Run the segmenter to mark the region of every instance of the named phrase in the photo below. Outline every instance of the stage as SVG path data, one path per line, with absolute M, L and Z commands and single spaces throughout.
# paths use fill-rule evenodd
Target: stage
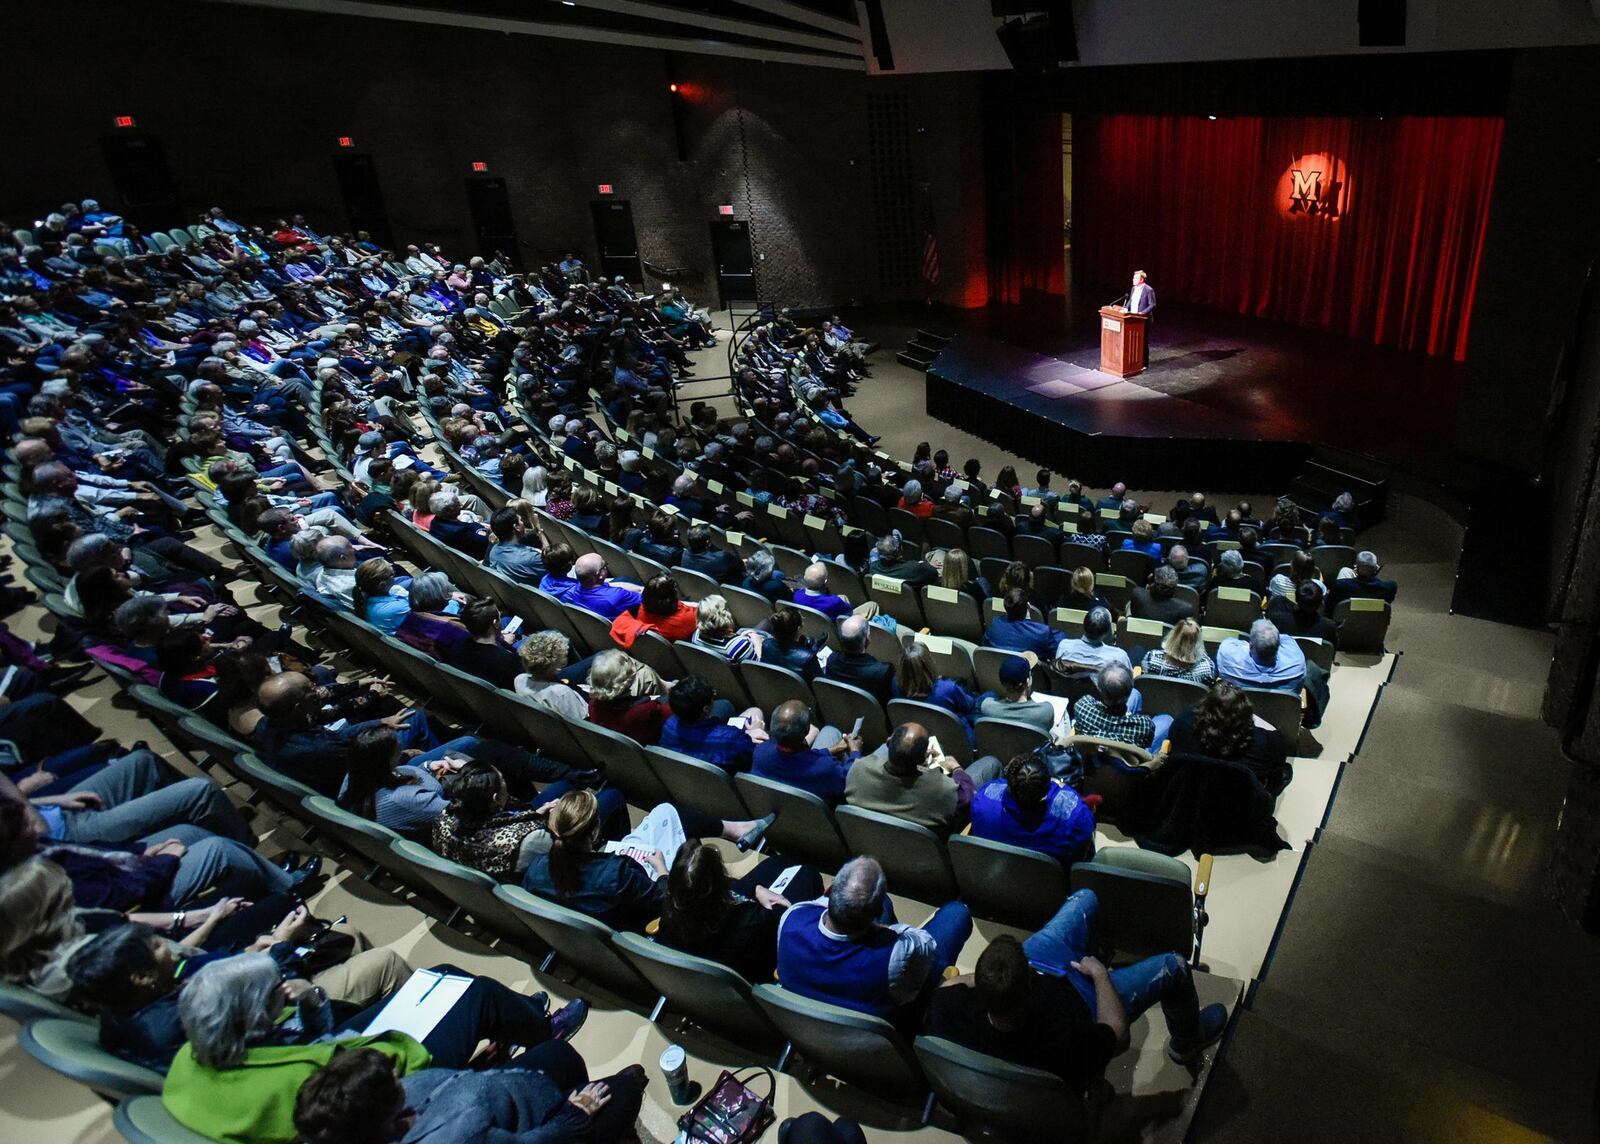
M 1121 479 L 1133 487 L 1261 493 L 1283 487 L 1316 445 L 1328 445 L 1408 468 L 1450 451 L 1461 368 L 1446 359 L 1370 345 L 1327 333 L 1205 309 L 1163 304 L 1150 327 L 1150 368 L 1126 380 L 1099 371 L 1099 321 L 1094 307 L 1043 316 L 996 310 L 961 315 L 959 331 L 926 372 L 926 412 L 1036 463 L 1101 487 Z

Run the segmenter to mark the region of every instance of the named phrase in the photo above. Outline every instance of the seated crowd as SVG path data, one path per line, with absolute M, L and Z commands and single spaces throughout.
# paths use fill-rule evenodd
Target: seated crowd
M 342 677 L 313 638 L 316 608 L 346 616 L 549 715 L 920 826 L 1025 847 L 1069 865 L 1093 855 L 1099 799 L 1081 778 L 1093 743 L 1128 747 L 1155 774 L 1194 759 L 1240 768 L 1271 800 L 1289 783 L 1295 743 L 1253 711 L 1252 692 L 1304 693 L 1306 728 L 1326 710 L 1330 679 L 1299 641 L 1337 645 L 1342 602 L 1396 597 L 1371 551 L 1332 571 L 1318 561 L 1358 524 L 1347 497 L 1308 517 L 1284 500 L 1264 522 L 1244 502 L 1219 514 L 1198 492 L 1159 518 L 1118 484 L 1102 499 L 1041 469 L 1033 486 L 922 446 L 906 467 L 879 455 L 842 404 L 869 375 L 864 348 L 837 316 L 812 328 L 773 313 L 729 352 L 743 414 L 728 419 L 702 401 L 680 414 L 673 391 L 693 349 L 718 343 L 707 316 L 670 289 L 647 298 L 623 281 L 592 280 L 576 258 L 523 274 L 480 258 L 452 264 L 431 246 L 384 252 L 365 235 L 321 235 L 299 218 L 251 228 L 214 209 L 180 241 L 159 242 L 88 199 L 21 236 L 0 223 L 0 427 L 12 442 L 33 561 L 61 582 L 57 641 L 35 646 L 0 628 L 0 736 L 16 746 L 0 764 L 0 977 L 98 1016 L 104 1049 L 165 1074 L 164 1104 L 188 1128 L 223 1141 L 393 1141 L 541 1130 L 540 1139 L 627 1138 L 647 1079 L 637 1065 L 593 1083 L 572 1043 L 587 1011 L 477 977 L 426 1037 L 370 1029 L 413 968 L 346 925 L 318 920 L 302 901 L 322 880 L 318 856 L 258 854 L 252 825 L 209 778 L 182 778 L 143 743 L 113 743 L 62 698 L 98 663 L 243 741 L 266 765 L 357 814 L 503 883 L 795 992 L 1052 1071 L 1082 1089 L 1128 1044 L 1128 1023 L 1160 1001 L 1174 1059 L 1190 1061 L 1221 1034 L 1226 1010 L 1198 1005 L 1188 961 L 1173 954 L 1108 971 L 1093 955 L 1094 894 L 1080 891 L 1032 938 L 989 942 L 973 973 L 945 980 L 973 929 L 967 905 L 949 901 L 918 926 L 898 921 L 882 865 L 864 854 L 827 873 L 770 854 L 736 877 L 713 841 L 758 850 L 776 816 L 727 819 L 671 802 L 631 810 L 605 771 L 452 724 L 380 676 Z M 885 583 L 967 601 L 983 620 L 962 647 L 1004 652 L 987 689 L 863 589 Z M 907 718 L 868 739 L 796 696 L 762 709 L 727 683 L 772 668 L 804 695 L 823 680 L 882 712 L 895 700 L 935 707 L 956 738 Z M 190 543 L 209 512 L 304 597 L 303 626 L 262 624 L 229 590 L 246 576 Z M 525 613 L 406 557 L 408 529 L 528 599 Z M 1245 590 L 1251 619 L 1209 651 L 1202 625 L 1219 592 Z M 1008 758 L 975 755 L 984 719 L 1031 727 L 1038 745 Z M 1197 701 L 1177 715 L 1144 713 L 1141 679 L 1198 684 Z M 780 566 L 774 513 L 828 539 Z M 1046 573 L 1023 557 L 1026 537 L 1085 562 Z M 971 555 L 983 528 L 1019 556 L 993 571 Z M 1118 640 L 1126 620 L 1155 622 L 1157 642 L 1133 658 Z M 1121 552 L 1138 579 L 1110 595 L 1098 574 Z M 535 618 L 579 613 L 597 628 Z

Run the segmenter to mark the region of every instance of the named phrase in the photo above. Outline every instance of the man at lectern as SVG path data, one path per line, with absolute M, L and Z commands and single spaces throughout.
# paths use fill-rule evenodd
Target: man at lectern
M 1152 287 L 1147 283 L 1145 271 L 1137 270 L 1133 274 L 1131 287 L 1125 308 L 1130 312 L 1144 315 L 1147 319 L 1144 342 L 1143 365 L 1148 369 L 1150 337 L 1149 321 L 1156 306 L 1156 298 Z

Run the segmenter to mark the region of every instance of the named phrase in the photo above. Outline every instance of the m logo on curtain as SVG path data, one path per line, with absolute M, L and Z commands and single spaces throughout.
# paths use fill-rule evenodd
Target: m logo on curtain
M 1322 172 L 1318 170 L 1303 170 L 1291 167 L 1291 180 L 1289 212 L 1336 218 L 1338 212 L 1336 188 L 1330 188 L 1330 196 L 1324 200 L 1322 193 Z

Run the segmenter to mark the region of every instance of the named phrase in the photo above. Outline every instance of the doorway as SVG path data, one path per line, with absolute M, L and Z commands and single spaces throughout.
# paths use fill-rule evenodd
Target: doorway
M 710 223 L 713 256 L 716 269 L 720 308 L 727 310 L 732 302 L 758 302 L 755 280 L 751 235 L 748 222 L 740 220 L 718 219 Z
M 597 242 L 600 253 L 600 274 L 609 279 L 620 275 L 630 284 L 643 285 L 641 262 L 630 203 L 626 200 L 599 200 L 591 203 Z
M 508 188 L 504 179 L 496 176 L 473 176 L 466 179 L 466 190 L 476 236 L 478 253 L 488 260 L 493 260 L 498 256 L 518 269 L 522 268 L 520 245 L 509 202 Z
M 394 238 L 372 156 L 360 153 L 341 152 L 334 156 L 334 166 L 350 227 L 355 232 L 366 231 L 377 245 L 385 249 L 394 249 Z
M 120 199 L 119 212 L 146 231 L 176 224 L 179 220 L 180 204 L 161 138 L 152 135 L 123 131 L 102 136 L 101 146 L 113 185 Z

